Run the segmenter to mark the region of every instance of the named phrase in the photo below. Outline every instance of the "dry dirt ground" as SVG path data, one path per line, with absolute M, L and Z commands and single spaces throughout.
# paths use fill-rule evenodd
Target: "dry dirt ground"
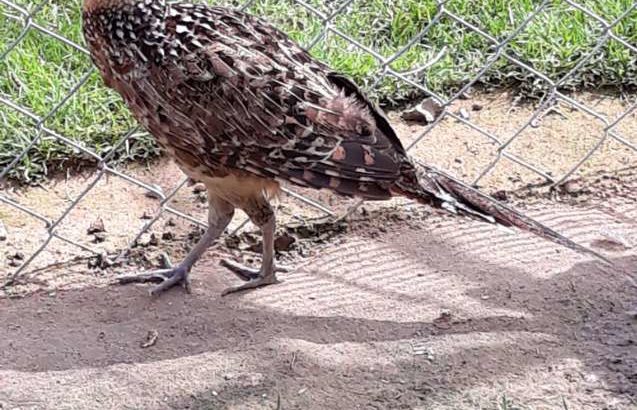
M 505 196 L 524 212 L 614 260 L 612 267 L 521 233 L 510 233 L 485 224 L 433 214 L 421 207 L 400 201 L 366 205 L 351 216 L 348 226 L 307 221 L 319 215 L 286 195 L 277 206 L 282 225 L 279 234 L 297 239 L 279 258 L 295 267 L 279 285 L 221 298 L 220 291 L 237 280 L 218 264 L 221 255 L 242 256 L 249 262 L 257 262 L 251 235 L 244 234 L 207 253 L 193 271 L 192 295 L 178 288 L 156 298 L 148 297 L 146 285 L 113 286 L 113 275 L 156 264 L 162 250 L 178 261 L 199 231 L 178 217 L 165 215 L 151 228 L 157 239 L 134 249 L 130 263 L 102 269 L 87 266 L 95 261 L 75 258 L 78 249 L 55 239 L 20 280 L 0 293 L 0 409 L 440 409 L 637 409 L 637 186 L 635 154 L 610 144 L 566 193 L 548 194 L 542 190 L 520 187 L 525 174 L 497 168 L 485 182 L 487 190 L 514 189 Z M 158 201 L 119 177 L 103 178 L 60 225 L 59 234 L 110 253 L 123 247 L 157 209 Z M 470 180 L 482 155 L 473 138 L 462 152 L 458 128 L 445 124 L 447 134 L 431 134 L 419 155 L 439 154 L 435 163 Z M 42 243 L 43 225 L 1 204 L 0 217 L 8 229 L 8 240 L 0 242 L 0 268 L 9 274 L 16 251 L 27 254 Z M 88 174 L 9 194 L 55 218 L 94 176 Z M 564 161 L 548 161 L 559 174 L 574 157 L 562 117 L 549 117 L 542 126 L 548 134 L 536 137 L 532 152 L 544 161 L 557 151 L 569 152 Z M 128 169 L 139 178 L 168 190 L 182 177 L 177 169 L 163 160 L 145 169 Z M 529 114 L 524 107 L 509 111 L 504 104 L 482 102 L 485 108 L 475 113 L 486 124 L 500 114 L 500 133 Z M 178 194 L 172 206 L 205 220 L 205 205 L 189 186 Z M 86 230 L 99 217 L 105 222 L 104 241 L 96 244 Z M 342 212 L 351 202 L 317 192 L 312 196 Z M 401 124 L 392 116 L 406 142 L 422 131 L 418 126 Z M 622 111 L 615 102 L 605 102 L 604 109 Z M 548 142 L 566 140 L 558 149 Z

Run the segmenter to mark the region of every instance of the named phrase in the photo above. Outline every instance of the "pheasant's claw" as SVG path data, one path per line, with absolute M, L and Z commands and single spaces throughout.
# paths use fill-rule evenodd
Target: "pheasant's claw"
M 223 291 L 221 295 L 225 296 L 229 294 L 245 290 L 252 289 L 269 285 L 274 284 L 281 283 L 276 277 L 274 273 L 270 274 L 270 275 L 262 277 L 260 276 L 254 279 L 251 279 L 244 284 L 227 288 Z
M 245 281 L 248 281 L 259 278 L 261 274 L 261 270 L 259 269 L 251 268 L 230 259 L 223 259 L 220 261 L 220 265 L 226 268 L 236 275 L 236 276 Z M 291 268 L 286 266 L 275 266 L 273 270 L 275 272 L 281 272 L 286 273 L 292 270 Z
M 119 284 L 142 283 L 159 283 L 149 291 L 151 295 L 156 295 L 172 287 L 178 283 L 182 284 L 187 292 L 191 292 L 190 282 L 189 278 L 188 271 L 185 267 L 178 266 L 173 268 L 156 270 L 136 275 L 119 276 L 117 280 Z
M 250 268 L 230 259 L 223 259 L 220 261 L 220 265 L 228 269 L 243 281 L 248 281 L 259 278 L 259 269 Z

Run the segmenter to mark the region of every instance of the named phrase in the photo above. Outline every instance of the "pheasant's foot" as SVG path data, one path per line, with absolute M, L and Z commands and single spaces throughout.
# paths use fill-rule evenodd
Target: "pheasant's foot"
M 117 278 L 119 284 L 142 283 L 160 283 L 148 292 L 152 295 L 156 295 L 174 286 L 180 282 L 189 294 L 191 290 L 189 276 L 189 269 L 181 265 L 179 265 L 173 268 L 161 269 L 135 275 L 121 276 Z
M 261 287 L 273 284 L 280 283 L 280 281 L 276 277 L 274 271 L 268 275 L 264 276 L 259 276 L 253 279 L 250 279 L 244 284 L 227 288 L 223 291 L 221 295 L 224 296 L 228 295 L 228 294 L 250 289 Z
M 220 262 L 221 265 L 229 270 L 241 279 L 245 281 L 249 281 L 257 279 L 261 276 L 260 269 L 252 268 L 248 267 L 233 260 L 227 259 L 222 259 Z M 289 272 L 291 269 L 285 266 L 275 266 L 272 272 Z

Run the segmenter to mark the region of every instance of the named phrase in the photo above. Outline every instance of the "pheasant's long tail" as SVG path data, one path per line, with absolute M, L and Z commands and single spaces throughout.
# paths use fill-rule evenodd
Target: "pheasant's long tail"
M 402 194 L 423 203 L 444 209 L 451 213 L 464 215 L 487 222 L 511 227 L 512 226 L 532 233 L 538 236 L 581 253 L 591 255 L 609 264 L 613 263 L 598 253 L 567 238 L 545 225 L 486 195 L 474 188 L 440 171 L 430 167 L 424 167 L 418 174 L 419 185 L 417 189 L 412 188 L 413 184 L 406 187 L 398 183 L 397 185 Z

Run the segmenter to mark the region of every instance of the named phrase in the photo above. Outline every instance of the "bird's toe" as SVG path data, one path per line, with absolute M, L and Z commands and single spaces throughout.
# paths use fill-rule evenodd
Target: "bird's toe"
M 161 269 L 134 275 L 123 275 L 116 278 L 118 284 L 142 283 L 157 283 L 159 284 L 150 290 L 150 295 L 156 295 L 178 284 L 181 283 L 189 294 L 190 290 L 189 269 L 180 265 L 172 268 Z
M 225 296 L 229 294 L 251 289 L 253 289 L 270 285 L 280 283 L 281 281 L 277 279 L 274 273 L 268 276 L 260 277 L 255 279 L 251 279 L 245 283 L 237 286 L 229 287 L 222 291 L 221 295 Z

